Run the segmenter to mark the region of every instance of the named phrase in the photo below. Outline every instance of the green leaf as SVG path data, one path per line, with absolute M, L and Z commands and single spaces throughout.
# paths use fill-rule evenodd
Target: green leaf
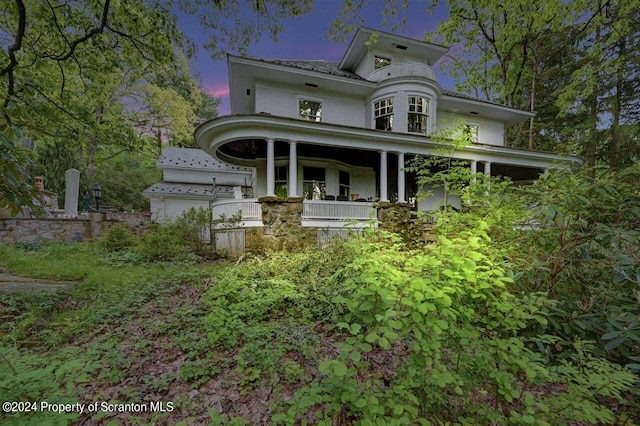
M 340 361 L 334 361 L 333 368 L 333 370 L 336 376 L 341 377 L 345 376 L 347 374 L 348 370 L 347 366 L 342 362 Z
M 605 345 L 605 350 L 610 350 L 614 349 L 619 346 L 627 340 L 626 336 L 622 336 L 609 342 Z

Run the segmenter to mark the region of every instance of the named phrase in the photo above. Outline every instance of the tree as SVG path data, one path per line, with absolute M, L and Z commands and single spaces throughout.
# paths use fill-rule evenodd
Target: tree
M 18 126 L 41 145 L 63 144 L 72 146 L 85 173 L 92 178 L 99 163 L 124 153 L 144 150 L 146 143 L 153 141 L 155 147 L 162 143 L 189 145 L 193 122 L 214 117 L 218 101 L 202 91 L 189 72 L 186 61 L 195 50 L 178 29 L 173 11 L 175 3 L 184 11 L 199 15 L 203 26 L 212 37 L 208 47 L 214 55 L 220 55 L 227 47 L 244 52 L 248 44 L 267 31 L 274 38 L 285 29 L 282 20 L 286 17 L 299 15 L 311 10 L 312 0 L 269 0 L 247 1 L 257 21 L 238 13 L 242 0 L 208 2 L 200 0 L 159 1 L 71 0 L 63 2 L 32 0 L 12 0 L 0 13 L 0 102 L 4 104 L 3 121 L 10 126 Z M 12 104 L 29 111 L 31 119 L 18 120 L 5 110 Z M 13 164 L 18 161 L 16 149 L 5 144 L 2 160 Z M 15 190 L 2 182 L 2 194 Z M 14 196 L 7 203 L 17 202 Z

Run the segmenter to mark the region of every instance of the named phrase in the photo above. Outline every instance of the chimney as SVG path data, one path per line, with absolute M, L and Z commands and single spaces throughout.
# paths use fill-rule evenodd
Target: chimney
M 37 176 L 34 178 L 35 182 L 36 183 L 34 183 L 37 188 L 41 190 L 44 190 L 44 178 L 41 176 Z

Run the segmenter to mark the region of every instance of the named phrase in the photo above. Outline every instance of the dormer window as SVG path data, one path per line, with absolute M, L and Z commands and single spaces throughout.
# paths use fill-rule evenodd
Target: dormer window
M 426 98 L 415 96 L 408 96 L 408 132 L 414 133 L 427 134 L 428 112 L 428 101 Z
M 465 124 L 463 128 L 463 132 L 464 136 L 468 138 L 471 142 L 476 143 L 478 142 L 478 125 L 472 124 Z
M 393 130 L 393 98 L 388 98 L 375 102 L 374 105 L 375 129 L 389 131 Z
M 321 121 L 322 108 L 322 104 L 321 102 L 303 99 L 299 99 L 299 118 L 303 120 L 319 122 Z
M 387 66 L 391 64 L 391 60 L 392 59 L 380 56 L 375 55 L 377 56 L 374 56 L 374 69 L 379 69 Z

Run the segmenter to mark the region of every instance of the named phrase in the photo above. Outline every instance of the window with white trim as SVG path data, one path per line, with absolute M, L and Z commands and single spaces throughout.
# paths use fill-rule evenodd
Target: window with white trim
M 346 171 L 340 170 L 339 171 L 339 191 L 338 195 L 341 195 L 349 197 L 350 193 L 350 173 Z
M 320 122 L 322 113 L 322 102 L 309 100 L 305 99 L 299 99 L 299 118 L 304 120 L 311 121 Z
M 472 124 L 464 124 L 463 130 L 463 134 L 467 137 L 468 137 L 471 142 L 477 143 L 478 141 L 478 125 Z
M 384 57 L 376 55 L 374 57 L 374 69 L 379 69 L 387 66 L 391 64 L 391 59 L 389 58 Z
M 319 167 L 309 167 L 305 166 L 303 169 L 303 196 L 305 199 L 316 200 L 321 200 L 325 198 L 326 194 L 326 172 L 325 168 Z
M 428 99 L 423 97 L 415 96 L 408 96 L 408 115 L 407 119 L 408 125 L 408 132 L 425 134 L 427 133 L 428 113 Z
M 393 130 L 393 98 L 388 98 L 375 102 L 374 105 L 375 129 L 389 131 Z
M 288 195 L 288 185 L 287 174 L 288 166 L 275 166 L 275 184 L 274 191 L 276 196 L 286 198 Z

